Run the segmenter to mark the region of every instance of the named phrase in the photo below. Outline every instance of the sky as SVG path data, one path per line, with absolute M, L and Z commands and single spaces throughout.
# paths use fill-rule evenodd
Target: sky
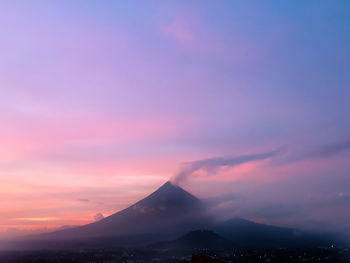
M 214 213 L 224 218 L 238 216 L 259 222 L 311 230 L 324 229 L 350 234 L 350 102 L 350 30 L 349 1 L 134 1 L 36 1 L 5 1 L 0 4 L 0 237 L 89 223 L 127 207 L 152 192 L 169 179 L 201 198 L 214 198 L 221 200 Z

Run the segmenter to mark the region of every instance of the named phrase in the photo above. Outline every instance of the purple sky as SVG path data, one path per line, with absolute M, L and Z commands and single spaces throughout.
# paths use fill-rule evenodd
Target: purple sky
M 0 233 L 9 234 L 18 230 L 90 223 L 99 212 L 106 216 L 127 206 L 148 194 L 174 175 L 185 171 L 189 174 L 179 185 L 202 198 L 232 194 L 233 198 L 220 204 L 218 214 L 223 217 L 240 216 L 260 222 L 311 229 L 328 229 L 350 233 L 350 161 L 350 85 L 350 2 L 344 1 L 214 1 L 195 1 L 0 1 L 0 152 Z

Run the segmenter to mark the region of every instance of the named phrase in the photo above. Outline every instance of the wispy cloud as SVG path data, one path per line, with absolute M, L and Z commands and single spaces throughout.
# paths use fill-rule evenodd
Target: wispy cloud
M 245 199 L 247 198 L 240 194 L 228 193 L 226 194 L 225 194 L 213 197 L 202 199 L 202 201 L 208 205 L 210 207 L 219 205 L 223 203 L 234 201 L 240 201 L 247 200 Z
M 287 162 L 293 162 L 312 159 L 316 159 L 329 158 L 339 155 L 345 152 L 350 150 L 350 139 L 346 140 L 325 144 L 327 145 L 317 146 L 313 146 L 308 148 L 290 152 L 289 158 L 288 156 L 287 158 Z
M 344 141 L 331 144 L 324 146 L 319 149 L 315 151 L 310 154 L 310 157 L 328 157 L 333 156 L 345 151 L 350 150 L 350 139 Z
M 183 44 L 188 45 L 193 43 L 194 37 L 193 33 L 187 21 L 183 19 L 179 18 L 175 18 L 172 22 L 168 24 L 164 24 L 160 25 L 160 30 L 166 35 L 174 38 Z
M 171 178 L 172 183 L 177 185 L 182 182 L 188 179 L 188 177 L 194 173 L 199 170 L 205 170 L 208 172 L 215 172 L 215 170 L 221 167 L 231 167 L 254 161 L 263 160 L 271 158 L 280 154 L 281 150 L 275 150 L 273 151 L 255 154 L 245 155 L 230 157 L 219 157 L 204 159 L 192 162 L 184 163 L 180 169 L 180 171 Z
M 25 221 L 48 221 L 57 220 L 57 218 L 53 217 L 30 217 L 26 218 L 16 218 L 16 220 Z
M 90 200 L 88 199 L 83 198 L 79 198 L 78 201 L 83 202 L 90 202 Z

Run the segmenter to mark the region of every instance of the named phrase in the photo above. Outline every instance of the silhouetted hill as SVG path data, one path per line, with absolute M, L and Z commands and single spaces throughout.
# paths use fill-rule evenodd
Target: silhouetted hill
M 219 234 L 226 238 L 243 247 L 288 247 L 330 245 L 329 238 L 325 236 L 307 233 L 297 230 L 291 228 L 279 227 L 262 224 L 257 223 L 240 218 L 234 218 L 215 225 L 213 229 Z

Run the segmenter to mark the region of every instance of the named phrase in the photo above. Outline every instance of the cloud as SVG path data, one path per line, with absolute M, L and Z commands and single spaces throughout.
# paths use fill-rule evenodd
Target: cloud
M 229 167 L 236 166 L 241 164 L 259 160 L 264 160 L 275 156 L 279 154 L 281 150 L 276 150 L 274 151 L 255 154 L 245 155 L 230 157 L 219 157 L 204 159 L 192 162 L 184 163 L 180 169 L 180 171 L 171 178 L 171 182 L 176 185 L 188 179 L 188 177 L 197 171 L 202 169 L 208 172 L 215 172 L 215 170 L 221 167 Z
M 309 149 L 305 149 L 298 151 L 292 152 L 290 156 L 288 157 L 287 162 L 296 162 L 304 160 L 315 159 L 326 158 L 330 158 L 350 150 L 350 139 L 346 140 L 345 140 L 338 142 L 329 144 L 321 146 L 314 146 L 313 148 Z
M 93 217 L 95 222 L 102 220 L 104 217 L 102 213 L 98 213 Z
M 192 44 L 194 36 L 188 24 L 185 19 L 176 18 L 172 23 L 160 25 L 160 28 L 162 32 L 168 36 L 172 37 L 179 41 L 181 43 L 187 45 Z
M 256 211 L 256 216 L 266 219 L 274 219 L 287 218 L 295 215 L 299 213 L 300 208 L 296 205 L 276 204 L 272 205 L 269 205 L 261 208 Z
M 202 199 L 202 201 L 208 205 L 210 207 L 219 205 L 223 203 L 234 201 L 242 201 L 246 199 L 247 198 L 240 194 L 228 193 L 226 194 L 225 194 L 213 197 Z
M 350 150 L 350 140 L 346 140 L 341 142 L 330 144 L 326 146 L 322 147 L 317 151 L 313 152 L 311 155 L 311 157 L 328 157 L 336 155 L 347 150 Z
M 78 200 L 78 201 L 83 202 L 90 202 L 90 200 L 89 199 L 81 198 L 79 199 Z

